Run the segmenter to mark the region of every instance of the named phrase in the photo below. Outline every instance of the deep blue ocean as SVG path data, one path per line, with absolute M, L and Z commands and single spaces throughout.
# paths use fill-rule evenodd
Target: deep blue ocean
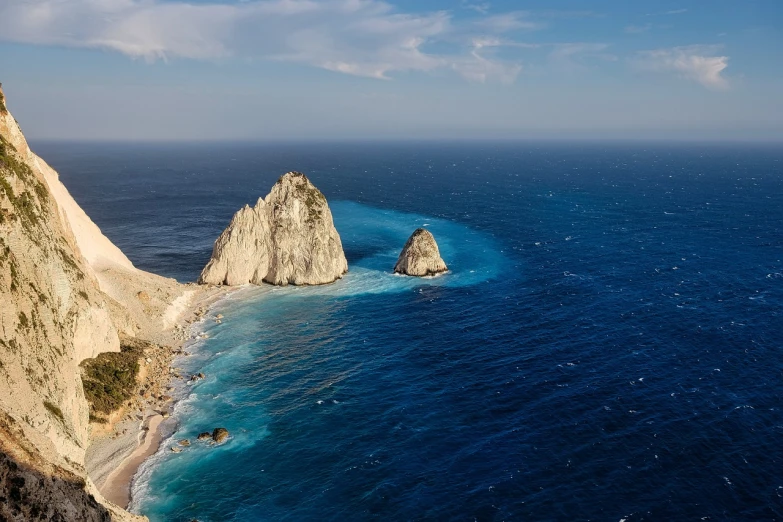
M 321 288 L 247 288 L 218 303 L 211 313 L 226 315 L 221 325 L 210 319 L 193 328 L 211 336 L 188 347 L 195 355 L 177 362 L 189 372 L 205 372 L 207 379 L 186 387 L 174 413 L 176 432 L 143 467 L 134 484 L 132 509 L 154 521 L 537 520 L 783 520 L 783 147 L 759 145 L 520 143 L 140 145 L 33 143 L 34 149 L 57 169 L 78 203 L 139 268 L 193 282 L 210 256 L 213 242 L 239 207 L 266 194 L 279 176 L 288 170 L 303 170 L 328 198 L 351 268 L 344 280 Z M 408 235 L 421 225 L 433 231 L 451 271 L 442 277 L 420 280 L 391 275 L 393 264 Z M 173 442 L 221 426 L 233 436 L 219 447 L 196 444 L 174 455 Z

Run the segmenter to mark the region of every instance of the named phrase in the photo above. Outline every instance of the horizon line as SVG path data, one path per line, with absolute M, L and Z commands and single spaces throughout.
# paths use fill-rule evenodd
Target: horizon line
M 144 144 L 148 145 L 161 144 L 252 144 L 256 145 L 273 144 L 355 144 L 359 143 L 374 144 L 407 144 L 488 143 L 507 144 L 530 143 L 560 143 L 629 144 L 728 144 L 783 145 L 783 136 L 770 138 L 751 138 L 724 137 L 707 138 L 703 137 L 689 138 L 637 137 L 589 137 L 585 136 L 553 137 L 513 137 L 509 138 L 489 137 L 441 137 L 419 138 L 385 137 L 363 138 L 327 138 L 323 137 L 303 138 L 199 138 L 130 139 L 116 138 L 46 138 L 26 137 L 28 142 L 44 143 L 117 144 Z

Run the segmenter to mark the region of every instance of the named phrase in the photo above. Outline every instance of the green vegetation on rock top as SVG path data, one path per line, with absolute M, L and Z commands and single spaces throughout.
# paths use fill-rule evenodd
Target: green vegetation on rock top
M 85 395 L 91 406 L 91 411 L 108 414 L 120 408 L 124 402 L 130 399 L 136 390 L 139 367 L 139 360 L 144 354 L 145 343 L 138 341 L 124 341 L 121 346 L 121 352 L 100 353 L 96 358 L 83 361 L 80 366 L 84 369 L 82 379 Z

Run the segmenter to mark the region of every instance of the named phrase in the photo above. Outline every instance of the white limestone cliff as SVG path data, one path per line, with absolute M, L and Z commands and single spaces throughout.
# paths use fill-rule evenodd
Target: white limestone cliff
M 410 236 L 398 258 L 393 272 L 411 276 L 430 276 L 446 272 L 448 269 L 440 254 L 438 246 L 433 235 L 428 231 L 420 227 Z
M 6 108 L 4 94 L 0 92 L 0 388 L 0 493 L 8 502 L 0 502 L 0 519 L 24 520 L 32 516 L 42 520 L 146 520 L 132 515 L 105 501 L 90 482 L 84 467 L 85 452 L 89 442 L 89 409 L 81 383 L 79 363 L 100 353 L 119 350 L 118 326 L 128 333 L 137 333 L 140 321 L 153 330 L 162 319 L 131 314 L 122 299 L 139 291 L 141 285 L 160 284 L 160 304 L 182 292 L 175 282 L 137 271 L 121 251 L 106 238 L 67 192 L 54 171 L 30 149 L 16 121 Z M 3 495 L 11 490 L 13 498 Z
M 255 207 L 246 206 L 236 213 L 229 225 L 215 242 L 212 257 L 202 272 L 199 282 L 203 284 L 228 285 L 232 286 L 250 283 L 258 285 L 264 282 L 275 285 L 317 285 L 330 283 L 342 277 L 349 270 L 340 238 L 334 226 L 332 216 L 325 197 L 302 173 L 290 172 L 280 178 L 265 199 L 259 199 Z

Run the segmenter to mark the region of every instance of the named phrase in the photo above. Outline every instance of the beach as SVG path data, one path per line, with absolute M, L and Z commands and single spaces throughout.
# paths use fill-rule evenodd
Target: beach
M 130 502 L 132 481 L 142 463 L 158 451 L 166 429 L 174 430 L 175 426 L 166 422 L 175 403 L 174 398 L 169 395 L 174 380 L 188 380 L 190 376 L 181 374 L 173 365 L 175 357 L 188 355 L 183 349 L 188 342 L 197 338 L 198 332 L 191 332 L 191 325 L 205 319 L 210 306 L 230 292 L 226 287 L 193 286 L 172 299 L 161 315 L 162 328 L 158 332 L 146 330 L 147 337 L 154 338 L 158 345 L 140 361 L 140 369 L 137 380 L 140 393 L 131 399 L 132 405 L 112 413 L 105 424 L 92 422 L 90 440 L 85 460 L 88 475 L 104 498 L 124 509 Z

